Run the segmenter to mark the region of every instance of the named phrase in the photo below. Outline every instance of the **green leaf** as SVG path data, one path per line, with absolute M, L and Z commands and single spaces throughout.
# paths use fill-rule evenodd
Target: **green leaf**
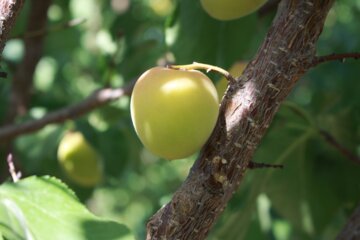
M 89 212 L 78 200 L 74 193 L 67 186 L 57 179 L 52 177 L 38 177 L 32 176 L 15 183 L 7 182 L 0 186 L 0 232 L 3 232 L 5 238 L 17 240 L 23 239 L 40 240 L 44 239 L 62 240 L 66 239 L 79 240 L 99 239 L 104 240 L 124 240 L 133 239 L 128 228 L 121 224 L 116 222 L 102 219 Z
M 205 62 L 220 65 L 226 67 L 230 66 L 237 60 L 250 58 L 255 53 L 257 46 L 252 45 L 259 30 L 263 33 L 263 29 L 256 28 L 258 20 L 255 14 L 250 15 L 233 21 L 219 21 L 212 18 L 201 8 L 200 1 L 186 0 L 179 1 L 178 12 L 176 12 L 176 20 L 167 25 L 165 32 L 165 37 L 166 43 L 175 56 L 176 62 L 180 64 L 189 63 L 193 61 Z
M 285 167 L 282 171 L 267 170 L 271 173 L 268 179 L 263 185 L 263 190 L 269 196 L 273 207 L 277 213 L 289 221 L 295 228 L 295 230 L 306 234 L 312 239 L 322 234 L 326 227 L 330 225 L 339 212 L 349 205 L 355 204 L 360 195 L 358 191 L 353 191 L 360 188 L 360 176 L 356 167 L 347 159 L 343 156 L 335 149 L 327 144 L 319 134 L 310 117 L 304 117 L 309 114 L 298 107 L 300 111 L 305 114 L 301 118 L 311 125 L 307 127 L 301 122 L 297 122 L 284 112 L 284 109 L 280 111 L 280 117 L 286 117 L 287 122 L 286 125 L 279 125 L 281 119 L 276 120 L 272 130 L 265 139 L 265 147 L 259 149 L 256 157 L 264 158 L 269 157 L 269 154 L 275 154 L 283 149 L 283 153 L 279 156 L 275 162 L 282 162 Z M 290 128 L 286 131 L 280 131 L 285 126 L 300 130 L 304 127 L 304 132 L 296 138 L 292 145 L 285 146 L 290 140 Z M 278 141 L 266 142 L 270 139 L 278 139 Z M 280 137 L 285 135 L 288 134 L 288 138 Z M 297 115 L 301 115 L 298 111 L 294 111 Z
M 306 180 L 308 177 L 309 170 L 306 165 L 306 159 L 305 155 L 306 141 L 301 141 L 293 151 L 293 153 L 285 159 L 285 169 L 282 171 L 274 171 L 271 177 L 271 181 L 266 184 L 265 191 L 270 198 L 274 208 L 284 217 L 290 220 L 292 224 L 310 234 L 314 232 L 314 228 L 309 207 L 309 203 L 307 197 Z

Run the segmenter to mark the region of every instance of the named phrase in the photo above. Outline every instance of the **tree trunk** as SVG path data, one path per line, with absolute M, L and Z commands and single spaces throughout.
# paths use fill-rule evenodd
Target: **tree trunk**
M 147 239 L 193 239 L 200 240 L 205 238 L 215 221 L 223 211 L 229 200 L 240 184 L 255 150 L 266 131 L 282 101 L 287 97 L 297 81 L 311 66 L 312 62 L 315 58 L 315 46 L 323 27 L 326 16 L 333 2 L 332 0 L 283 0 L 279 6 L 278 14 L 263 43 L 255 57 L 248 65 L 241 78 L 231 84 L 221 104 L 219 119 L 212 135 L 202 150 L 200 156 L 194 164 L 187 178 L 180 188 L 176 191 L 171 201 L 154 215 L 149 221 L 147 227 Z

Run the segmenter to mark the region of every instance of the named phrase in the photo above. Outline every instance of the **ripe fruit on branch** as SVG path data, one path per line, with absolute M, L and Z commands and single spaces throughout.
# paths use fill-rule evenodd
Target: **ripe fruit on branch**
M 189 156 L 200 149 L 209 137 L 214 127 L 217 120 L 219 108 L 218 103 L 218 98 L 215 87 L 209 78 L 201 72 L 194 70 L 177 70 L 160 67 L 154 67 L 143 73 L 137 81 L 132 92 L 131 103 L 131 115 L 133 124 L 137 134 L 144 145 L 148 149 L 153 153 L 168 160 L 183 158 Z
M 58 149 L 58 159 L 61 166 L 69 179 L 78 184 L 82 186 L 89 187 L 94 186 L 100 182 L 102 177 L 102 163 L 101 159 L 97 153 L 80 132 L 67 132 L 64 136 L 60 142 Z
M 255 11 L 264 4 L 267 0 L 200 0 L 203 8 L 209 15 L 216 19 L 221 20 L 231 20 L 239 18 L 244 16 L 250 14 Z
M 240 62 L 240 61 L 234 63 L 229 70 L 229 72 L 234 78 L 240 76 L 247 65 L 247 63 L 245 62 Z M 216 87 L 218 94 L 219 98 L 222 98 L 227 88 L 228 84 L 228 80 L 224 77 L 223 77 L 216 83 Z

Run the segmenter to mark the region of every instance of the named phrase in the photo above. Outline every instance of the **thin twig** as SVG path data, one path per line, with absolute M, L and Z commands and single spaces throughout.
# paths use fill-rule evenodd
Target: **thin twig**
M 7 163 L 9 168 L 9 172 L 12 178 L 13 182 L 17 182 L 21 177 L 21 175 L 22 175 L 20 171 L 18 173 L 16 170 L 13 160 L 13 155 L 10 153 L 7 158 Z
M 334 147 L 343 155 L 350 160 L 357 164 L 360 164 L 360 157 L 359 157 L 353 153 L 348 149 L 342 145 L 336 140 L 334 136 L 333 136 L 328 132 L 324 130 L 320 129 L 319 132 L 321 136 L 325 139 L 325 141 Z
M 125 95 L 130 95 L 135 81 L 131 81 L 127 86 L 119 88 L 111 89 L 113 88 L 107 88 L 101 89 L 96 91 L 88 97 L 83 101 L 78 103 L 48 114 L 42 118 L 34 120 L 19 124 L 9 125 L 0 128 L 0 142 L 4 141 L 8 141 L 13 138 L 17 136 L 33 132 L 42 128 L 49 124 L 57 123 L 61 123 L 69 119 L 73 119 L 81 116 L 93 110 L 102 106 L 111 101 L 116 100 Z
M 84 18 L 77 18 L 71 20 L 48 28 L 44 28 L 26 33 L 23 33 L 10 37 L 10 39 L 23 39 L 36 37 L 44 35 L 46 35 L 49 33 L 58 31 L 73 27 L 77 26 L 85 22 L 87 20 Z
M 330 61 L 339 61 L 343 62 L 347 59 L 350 58 L 356 59 L 360 59 L 360 54 L 359 52 L 355 52 L 353 53 L 333 54 L 322 56 L 315 57 L 311 65 L 311 67 L 314 67 L 322 63 Z

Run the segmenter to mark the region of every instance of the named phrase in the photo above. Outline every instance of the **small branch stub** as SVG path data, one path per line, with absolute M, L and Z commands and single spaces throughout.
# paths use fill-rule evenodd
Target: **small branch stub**
M 269 168 L 275 168 L 282 169 L 285 167 L 281 164 L 274 164 L 262 163 L 251 161 L 250 161 L 248 165 L 248 168 L 251 169 Z

